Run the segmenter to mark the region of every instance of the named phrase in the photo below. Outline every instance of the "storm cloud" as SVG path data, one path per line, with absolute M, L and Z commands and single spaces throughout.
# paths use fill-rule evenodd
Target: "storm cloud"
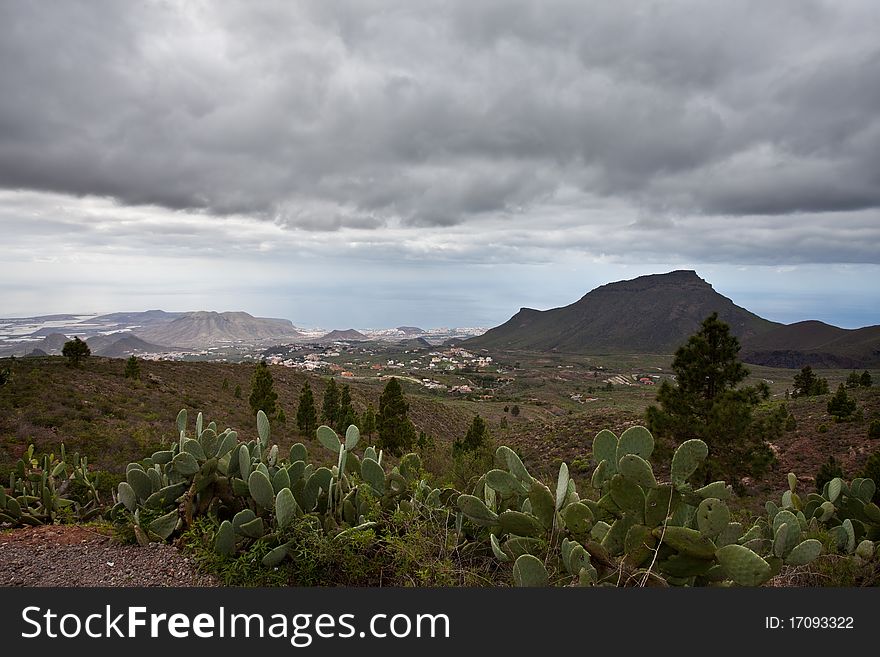
M 0 217 L 9 240 L 4 258 L 23 259 L 51 234 L 63 253 L 101 255 L 141 249 L 171 257 L 224 251 L 317 257 L 331 252 L 374 262 L 440 260 L 474 264 L 551 262 L 561 252 L 607 262 L 751 264 L 880 263 L 880 5 L 872 0 L 670 1 L 481 0 L 257 2 L 100 1 L 51 3 L 10 0 L 0 5 L 0 184 Z

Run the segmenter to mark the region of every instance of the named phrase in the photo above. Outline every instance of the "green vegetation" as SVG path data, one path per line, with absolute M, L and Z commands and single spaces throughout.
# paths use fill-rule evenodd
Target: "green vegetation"
M 340 403 L 340 395 L 338 387 L 335 380 L 331 377 L 327 383 L 324 394 L 322 407 L 321 420 L 329 425 L 335 425 L 339 413 Z
M 854 399 L 851 399 L 847 394 L 843 383 L 841 383 L 833 396 L 828 402 L 827 407 L 828 413 L 834 417 L 836 421 L 842 421 L 851 418 L 856 411 L 857 405 Z
M 820 468 L 815 478 L 815 486 L 817 492 L 821 492 L 826 484 L 835 478 L 845 478 L 842 468 L 833 455 L 828 457 L 828 460 Z
M 298 430 L 301 435 L 312 435 L 317 428 L 318 424 L 317 417 L 317 412 L 315 407 L 313 393 L 310 385 L 307 380 L 303 387 L 299 398 L 296 417 Z
M 78 337 L 74 337 L 73 340 L 65 342 L 62 351 L 62 355 L 67 358 L 70 366 L 75 367 L 79 367 L 83 361 L 91 355 L 91 351 L 87 344 Z
M 341 389 L 339 405 L 333 424 L 334 428 L 340 433 L 344 433 L 349 425 L 358 424 L 358 418 L 352 405 L 351 390 L 349 384 L 344 384 Z
M 63 520 L 87 522 L 103 511 L 94 481 L 93 474 L 89 472 L 88 460 L 75 452 L 68 461 L 66 450 L 62 444 L 60 458 L 53 454 L 35 455 L 34 445 L 30 445 L 9 476 L 9 490 L 0 486 L 0 523 L 9 523 L 13 525 L 39 525 Z
M 870 439 L 876 440 L 880 439 L 880 419 L 875 419 L 870 422 L 867 437 Z
M 265 361 L 261 361 L 256 367 L 252 379 L 252 390 L 248 400 L 251 408 L 254 414 L 263 411 L 268 416 L 273 416 L 277 412 L 276 408 L 277 394 L 274 389 L 274 382 L 270 371 Z
M 729 326 L 720 321 L 714 313 L 703 322 L 699 331 L 677 350 L 672 366 L 676 376 L 675 384 L 665 380 L 656 395 L 660 406 L 649 406 L 646 416 L 649 428 L 660 436 L 673 439 L 677 445 L 696 438 L 709 445 L 712 456 L 706 463 L 701 477 L 707 481 L 720 476 L 732 477 L 761 474 L 772 461 L 772 455 L 766 445 L 768 440 L 776 438 L 782 431 L 782 421 L 786 418 L 755 419 L 754 411 L 758 404 L 769 397 L 769 389 L 763 383 L 753 387 L 737 387 L 749 374 L 738 358 L 739 342 L 730 332 Z
M 377 429 L 376 418 L 375 411 L 372 404 L 369 404 L 362 417 L 362 422 L 363 432 L 370 440 Z
M 402 388 L 396 377 L 391 377 L 385 387 L 380 397 L 379 410 L 377 417 L 377 445 L 383 450 L 394 456 L 399 456 L 412 448 L 417 439 L 416 430 L 407 415 L 409 409 L 409 405 L 404 397 Z
M 856 371 L 852 371 L 847 378 L 846 383 L 846 387 L 852 389 L 863 387 L 868 388 L 872 386 L 872 378 L 869 372 L 866 369 L 860 376 Z
M 140 365 L 136 356 L 132 355 L 126 361 L 124 372 L 124 377 L 134 380 L 140 380 Z
M 484 420 L 480 415 L 475 415 L 473 420 L 466 434 L 463 438 L 455 440 L 452 448 L 453 456 L 457 456 L 464 453 L 477 451 L 488 445 L 491 439 L 488 428 Z
M 813 372 L 812 367 L 808 365 L 802 368 L 801 372 L 794 376 L 792 397 L 814 396 L 828 394 L 829 390 L 828 383 L 826 379 L 818 377 Z

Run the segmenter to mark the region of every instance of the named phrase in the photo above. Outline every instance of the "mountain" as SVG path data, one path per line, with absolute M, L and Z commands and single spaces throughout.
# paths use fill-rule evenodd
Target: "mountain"
M 425 334 L 425 330 L 418 327 L 408 326 L 400 326 L 395 329 L 407 336 L 413 336 Z
M 872 326 L 855 329 L 845 329 L 812 320 L 777 327 L 760 335 L 753 336 L 743 341 L 741 355 L 744 362 L 775 367 L 800 368 L 805 366 L 837 368 L 855 368 L 880 367 L 880 326 Z
M 319 342 L 352 341 L 366 341 L 370 339 L 367 336 L 354 329 L 349 329 L 345 330 L 334 330 L 326 334 L 317 340 Z
M 115 358 L 120 358 L 136 354 L 149 353 L 160 353 L 169 351 L 168 348 L 146 342 L 131 332 L 123 332 L 89 338 L 87 343 L 93 355 Z
M 95 322 L 110 324 L 115 324 L 121 326 L 136 326 L 140 328 L 170 323 L 172 321 L 188 313 L 172 312 L 168 312 L 161 310 L 149 310 L 140 312 L 117 312 L 99 316 L 94 319 Z
M 60 355 L 64 345 L 70 338 L 63 334 L 57 332 L 53 332 L 46 335 L 40 340 L 31 340 L 15 342 L 6 342 L 0 349 L 0 357 L 16 356 L 35 355 L 34 352 L 40 352 L 36 355 Z
M 668 273 L 643 276 L 630 280 L 611 283 L 594 289 L 574 303 L 564 307 L 543 311 L 523 308 L 507 322 L 479 336 L 460 342 L 462 346 L 473 348 L 508 349 L 573 353 L 672 353 L 697 331 L 702 321 L 713 312 L 718 312 L 719 318 L 730 325 L 733 333 L 742 340 L 763 334 L 782 325 L 762 318 L 737 305 L 717 292 L 693 271 L 678 270 Z
M 138 331 L 140 338 L 151 343 L 183 348 L 201 348 L 218 343 L 241 342 L 253 344 L 269 340 L 296 339 L 303 337 L 288 319 L 256 318 L 245 312 L 219 312 L 199 311 L 183 313 L 178 317 L 169 322 L 156 325 Z

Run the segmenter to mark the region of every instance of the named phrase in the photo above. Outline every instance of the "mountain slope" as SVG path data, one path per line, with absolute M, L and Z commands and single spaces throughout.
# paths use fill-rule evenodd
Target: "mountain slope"
M 135 354 L 146 353 L 161 353 L 169 350 L 164 347 L 146 342 L 133 333 L 127 332 L 123 332 L 100 336 L 96 336 L 88 339 L 87 343 L 91 351 L 95 355 L 113 358 L 119 358 Z
M 268 318 L 256 318 L 244 312 L 218 312 L 199 311 L 186 313 L 170 322 L 140 330 L 138 335 L 147 342 L 175 347 L 194 348 L 218 343 L 237 342 L 255 343 L 267 340 L 294 339 L 302 337 L 289 320 Z
M 743 341 L 741 356 L 745 362 L 776 367 L 799 368 L 809 364 L 814 367 L 859 368 L 880 366 L 880 326 L 872 326 L 855 329 L 844 329 L 816 321 L 805 321 L 787 325 L 780 326 L 760 335 L 751 337 Z
M 760 317 L 736 305 L 729 299 L 719 294 L 693 271 L 678 270 L 604 285 L 593 290 L 571 305 L 544 311 L 523 308 L 507 322 L 461 344 L 469 347 L 574 353 L 672 353 L 696 331 L 703 319 L 717 311 L 720 319 L 730 324 L 734 334 L 743 339 L 761 334 L 781 325 Z

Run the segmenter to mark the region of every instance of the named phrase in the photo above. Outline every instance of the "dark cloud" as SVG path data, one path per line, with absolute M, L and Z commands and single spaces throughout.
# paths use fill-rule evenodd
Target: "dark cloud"
M 748 229 L 747 217 L 759 217 L 781 242 L 804 249 L 793 258 L 813 258 L 812 235 L 838 225 L 840 213 L 879 212 L 880 196 L 880 7 L 873 1 L 790 0 L 708 3 L 697 0 L 659 3 L 501 0 L 434 2 L 227 2 L 207 5 L 166 1 L 41 3 L 10 0 L 0 6 L 0 187 L 113 198 L 123 206 L 142 204 L 215 215 L 245 214 L 290 229 L 337 231 L 343 228 L 480 226 L 490 218 L 506 240 L 505 224 L 525 230 L 526 240 L 543 241 L 528 230 L 554 209 L 569 219 L 559 228 L 576 230 L 585 225 L 581 209 L 604 204 L 611 239 L 664 225 L 658 236 L 681 237 L 669 224 L 668 216 L 695 216 L 686 250 L 749 257 L 734 228 Z M 853 245 L 834 240 L 835 259 L 876 262 L 878 241 Z M 825 216 L 817 222 L 771 222 L 768 216 Z

